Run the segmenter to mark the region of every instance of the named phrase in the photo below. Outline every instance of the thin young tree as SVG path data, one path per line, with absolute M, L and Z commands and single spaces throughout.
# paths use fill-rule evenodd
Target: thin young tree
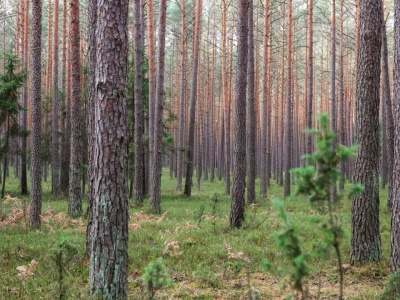
M 80 45 L 79 22 L 79 0 L 70 0 L 70 34 L 71 78 L 71 156 L 70 163 L 69 186 L 69 200 L 68 213 L 73 216 L 82 214 L 82 200 L 81 189 L 82 167 L 82 153 L 81 112 L 81 88 L 80 65 Z
M 235 95 L 234 128 L 235 132 L 234 137 L 233 166 L 232 204 L 231 202 L 230 224 L 231 228 L 240 228 L 244 219 L 245 201 L 245 188 L 246 166 L 246 100 L 247 78 L 248 56 L 248 38 L 249 0 L 238 0 L 238 31 L 237 70 L 235 88 Z
M 357 110 L 356 114 L 357 140 L 360 146 L 355 165 L 354 176 L 354 181 L 363 185 L 364 189 L 360 195 L 353 197 L 351 237 L 351 253 L 350 260 L 352 265 L 362 265 L 367 263 L 381 260 L 382 254 L 379 227 L 379 100 L 381 49 L 382 24 L 383 14 L 381 1 L 360 0 L 360 34 L 358 54 L 356 97 L 356 103 Z
M 95 153 L 92 161 L 95 165 L 93 192 L 93 210 L 92 215 L 97 217 L 92 219 L 89 281 L 91 297 L 99 299 L 127 299 L 128 236 L 128 224 L 127 153 L 127 76 L 128 54 L 128 0 L 108 0 L 97 2 L 96 47 L 95 89 L 96 97 L 94 102 L 95 112 L 93 117 L 96 121 L 94 125 L 94 144 Z
M 30 203 L 30 226 L 33 228 L 40 228 L 41 222 L 41 211 L 42 205 L 41 196 L 42 192 L 41 187 L 41 172 L 42 168 L 41 153 L 41 145 L 42 141 L 41 132 L 42 123 L 41 110 L 41 52 L 42 54 L 41 48 L 42 44 L 41 40 L 42 34 L 42 0 L 32 0 L 32 30 L 31 53 L 32 60 L 31 71 L 31 79 L 32 123 L 31 166 L 31 180 Z
M 190 98 L 189 121 L 188 136 L 187 165 L 184 194 L 190 197 L 193 183 L 192 176 L 193 178 L 194 161 L 193 163 L 194 155 L 194 147 L 195 131 L 196 105 L 198 78 L 199 51 L 200 43 L 201 19 L 202 5 L 202 0 L 197 0 L 194 38 L 193 61 L 192 78 Z

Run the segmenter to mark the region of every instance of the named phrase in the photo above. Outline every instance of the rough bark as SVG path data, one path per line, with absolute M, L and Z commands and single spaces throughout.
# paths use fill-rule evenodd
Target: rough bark
M 149 68 L 148 72 L 149 88 L 149 100 L 148 98 L 149 106 L 149 146 L 149 176 L 148 191 L 150 195 L 152 189 L 153 173 L 153 155 L 155 136 L 154 138 L 155 130 L 154 131 L 155 123 L 156 96 L 156 82 L 155 78 L 156 74 L 156 68 L 155 64 L 156 58 L 155 51 L 156 53 L 155 38 L 154 19 L 153 4 L 153 0 L 147 0 L 147 5 L 148 35 L 148 58 Z
M 159 213 L 161 212 L 161 186 L 162 164 L 162 159 L 163 149 L 162 145 L 163 129 L 163 114 L 164 108 L 163 104 L 164 100 L 164 75 L 165 53 L 166 18 L 166 9 L 167 5 L 166 0 L 160 0 L 159 19 L 158 43 L 157 54 L 157 75 L 156 86 L 155 113 L 153 154 L 151 170 L 152 176 L 151 175 L 150 202 L 151 208 L 154 212 Z
M 370 262 L 379 261 L 382 256 L 381 243 L 379 227 L 379 105 L 380 62 L 381 56 L 381 33 L 383 12 L 382 12 L 382 1 L 360 0 L 360 37 L 358 55 L 356 98 L 357 116 L 356 120 L 357 130 L 357 141 L 360 146 L 355 165 L 354 180 L 364 186 L 364 190 L 359 197 L 354 197 L 352 210 L 351 264 L 356 265 L 362 265 Z
M 97 1 L 96 52 L 95 86 L 96 96 L 95 102 L 94 147 L 95 151 L 94 156 L 96 168 L 93 183 L 93 215 L 89 280 L 91 296 L 98 299 L 127 299 L 128 234 L 128 223 L 127 156 L 127 78 L 128 36 L 127 32 L 128 6 L 128 0 L 115 1 L 109 0 Z
M 144 196 L 143 173 L 144 162 L 143 159 L 143 112 L 142 108 L 143 104 L 142 93 L 142 65 L 143 61 L 142 28 L 141 0 L 134 0 L 134 34 L 135 38 L 134 49 L 134 66 L 135 70 L 134 91 L 134 96 L 135 102 L 134 106 L 135 122 L 134 138 L 135 148 L 135 156 L 134 160 L 135 164 L 134 185 L 133 197 L 135 203 L 139 205 L 143 203 Z
M 70 141 L 70 109 L 69 100 L 70 102 L 69 93 L 69 83 L 66 82 L 70 80 L 70 73 L 67 77 L 67 73 L 71 70 L 66 70 L 70 68 L 69 51 L 69 45 L 67 48 L 67 0 L 63 0 L 63 10 L 62 49 L 62 90 L 64 94 L 65 100 L 65 114 L 62 121 L 64 129 L 61 144 L 61 158 L 60 181 L 60 189 L 63 193 L 68 194 L 69 174 L 70 152 L 69 139 Z
M 96 53 L 96 46 L 97 10 L 98 0 L 90 0 L 88 3 L 88 112 L 89 110 L 88 134 L 89 138 L 88 143 L 89 153 L 88 157 L 89 163 L 88 174 L 89 178 L 88 183 L 88 197 L 87 220 L 86 245 L 86 252 L 90 254 L 92 232 L 92 228 L 94 204 L 94 183 L 95 175 L 97 171 L 94 153 L 95 153 L 95 109 L 96 91 L 95 87 L 96 81 L 96 76 L 95 78 L 97 60 Z
M 392 104 L 390 86 L 389 70 L 388 53 L 388 49 L 386 31 L 386 25 L 383 19 L 382 26 L 382 70 L 383 74 L 382 82 L 382 86 L 384 102 L 383 108 L 385 111 L 387 128 L 386 126 L 387 145 L 386 143 L 387 151 L 387 168 L 386 172 L 389 174 L 388 178 L 388 193 L 387 206 L 390 210 L 392 208 L 393 200 L 393 183 L 394 149 L 394 124 L 392 108 Z
M 80 61 L 80 45 L 79 22 L 79 0 L 70 0 L 70 38 L 71 72 L 71 153 L 70 163 L 69 186 L 69 200 L 68 213 L 73 216 L 82 214 L 82 199 L 81 190 L 82 168 L 82 153 L 81 112 L 81 94 Z
M 30 203 L 30 226 L 34 228 L 39 228 L 41 224 L 40 215 L 41 217 L 41 171 L 42 167 L 41 154 L 41 145 L 42 141 L 41 136 L 41 64 L 41 48 L 42 26 L 42 0 L 32 0 L 32 32 L 31 53 L 32 57 L 31 88 L 32 114 L 32 137 L 31 160 L 31 180 Z
M 247 168 L 247 202 L 250 204 L 255 203 L 255 188 L 256 166 L 256 123 L 255 100 L 255 68 L 254 45 L 253 0 L 248 0 L 249 4 L 248 15 L 248 65 L 247 72 L 248 76 L 247 91 L 247 101 L 246 118 L 247 123 L 246 127 L 247 131 L 247 144 L 246 156 L 247 162 L 246 164 Z
M 234 137 L 233 168 L 232 203 L 231 202 L 230 224 L 231 228 L 240 228 L 244 219 L 245 191 L 246 163 L 246 100 L 247 78 L 248 52 L 248 20 L 249 0 L 238 0 L 238 37 L 237 68 L 235 91 L 235 117 L 234 128 L 235 132 Z
M 202 0 L 198 0 L 196 8 L 195 34 L 194 39 L 193 60 L 192 79 L 190 99 L 189 119 L 188 138 L 187 161 L 187 165 L 184 194 L 187 196 L 190 196 L 193 183 L 192 178 L 193 177 L 194 141 L 195 127 L 196 97 L 198 81 L 199 50 L 200 42 L 201 20 L 202 4 Z
M 394 125 L 394 156 L 393 179 L 393 193 L 392 224 L 391 233 L 391 243 L 390 266 L 391 272 L 397 272 L 400 268 L 400 122 L 396 121 Z M 400 120 L 400 0 L 395 0 L 395 6 L 394 45 L 394 120 Z

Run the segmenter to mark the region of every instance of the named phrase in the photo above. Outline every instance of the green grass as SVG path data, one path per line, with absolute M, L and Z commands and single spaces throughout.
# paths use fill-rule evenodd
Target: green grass
M 223 195 L 224 185 L 223 181 L 202 182 L 200 192 L 193 188 L 193 195 L 189 198 L 176 191 L 176 179 L 170 179 L 165 171 L 162 180 L 162 210 L 167 213 L 161 221 L 139 222 L 147 217 L 157 218 L 161 216 L 151 216 L 147 199 L 142 207 L 138 208 L 131 203 L 130 214 L 131 228 L 129 238 L 129 291 L 130 299 L 145 299 L 145 295 L 140 277 L 148 263 L 162 257 L 169 273 L 176 286 L 161 292 L 158 296 L 176 299 L 238 299 L 246 294 L 248 289 L 247 280 L 249 275 L 252 286 L 263 300 L 287 293 L 275 279 L 262 270 L 262 260 L 267 257 L 277 267 L 285 263 L 277 246 L 275 234 L 280 221 L 271 207 L 271 198 L 283 198 L 283 188 L 273 182 L 268 191 L 268 198 L 257 199 L 258 207 L 246 207 L 246 221 L 242 230 L 229 230 L 230 197 Z M 59 297 L 58 274 L 52 248 L 64 239 L 79 251 L 67 265 L 64 283 L 66 290 L 65 299 L 88 299 L 88 260 L 84 257 L 85 235 L 81 228 L 72 225 L 64 227 L 60 225 L 43 226 L 42 231 L 31 231 L 26 225 L 26 220 L 17 225 L 0 227 L 0 299 L 55 299 Z M 363 295 L 368 295 L 368 299 L 379 299 L 388 274 L 390 237 L 390 216 L 386 208 L 387 190 L 381 190 L 381 226 L 383 257 L 382 263 L 358 269 L 352 267 L 347 270 L 345 276 L 347 299 L 366 299 Z M 285 208 L 289 212 L 292 223 L 298 227 L 305 251 L 311 251 L 322 241 L 320 229 L 310 221 L 310 215 L 321 215 L 319 207 L 311 207 L 306 198 L 294 197 L 285 200 Z M 320 280 L 332 286 L 327 295 L 337 292 L 337 282 L 336 261 L 333 254 L 330 259 L 313 258 L 312 264 L 313 274 L 310 278 L 311 291 L 316 292 Z M 351 200 L 341 201 L 337 214 L 345 234 L 343 239 L 341 248 L 345 264 L 349 260 L 350 240 Z M 67 197 L 55 199 L 50 195 L 50 182 L 43 183 L 43 212 L 50 207 L 56 212 L 67 212 Z M 29 264 L 33 258 L 40 264 L 32 276 L 23 283 L 18 277 L 17 266 Z M 11 176 L 7 181 L 7 191 L 27 203 L 29 198 L 20 196 L 18 180 Z M 251 262 L 229 258 L 227 244 L 234 255 L 242 251 L 241 257 Z M 10 206 L 0 203 L 0 215 L 4 216 L 9 212 Z M 360 293 L 352 291 L 362 284 Z M 214 205 L 215 196 L 218 200 Z

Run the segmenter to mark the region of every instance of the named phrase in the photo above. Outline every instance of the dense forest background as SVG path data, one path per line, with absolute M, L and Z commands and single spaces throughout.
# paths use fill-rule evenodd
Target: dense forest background
M 7 297 L 85 298 L 89 289 L 91 296 L 106 299 L 124 299 L 130 297 L 190 297 L 199 290 L 203 299 L 270 299 L 288 294 L 287 284 L 296 296 L 307 299 L 318 293 L 335 293 L 333 298 L 370 299 L 399 296 L 397 271 L 400 266 L 399 194 L 400 88 L 400 29 L 400 2 L 387 0 L 286 0 L 184 0 L 58 1 L 0 0 L 0 156 L 2 192 L 0 227 L 6 240 L 0 258 L 8 272 L 0 291 Z M 49 276 L 35 259 L 55 265 Z M 50 234 L 41 243 L 28 245 L 44 232 Z M 223 287 L 224 280 L 238 290 L 234 293 Z M 58 275 L 58 283 L 47 284 L 53 274 Z M 36 276 L 42 286 L 36 289 L 31 278 Z M 17 266 L 21 287 L 12 272 Z M 192 290 L 185 289 L 185 282 L 192 284 Z M 47 244 L 52 246 L 51 251 L 44 251 Z M 282 286 L 272 279 L 280 277 Z

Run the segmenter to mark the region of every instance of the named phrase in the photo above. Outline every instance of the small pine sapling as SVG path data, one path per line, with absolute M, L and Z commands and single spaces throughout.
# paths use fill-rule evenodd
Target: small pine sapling
M 74 257 L 78 253 L 78 249 L 72 241 L 68 239 L 63 239 L 54 245 L 51 249 L 52 257 L 56 265 L 58 274 L 59 292 L 59 299 L 61 300 L 65 298 L 66 294 L 66 289 L 64 285 L 64 275 L 67 271 L 67 267 L 69 263 Z
M 164 287 L 169 287 L 173 286 L 172 280 L 170 278 L 164 266 L 162 258 L 158 258 L 156 262 L 152 262 L 148 264 L 148 266 L 144 269 L 144 273 L 141 278 L 145 284 L 146 290 L 149 295 L 149 300 L 154 299 L 156 292 Z
M 343 299 L 343 280 L 342 257 L 340 251 L 340 244 L 343 233 L 335 215 L 334 207 L 335 203 L 330 199 L 331 189 L 335 186 L 337 181 L 343 179 L 339 169 L 339 163 L 354 157 L 357 150 L 357 146 L 348 147 L 341 145 L 335 145 L 335 133 L 329 130 L 329 117 L 326 115 L 322 115 L 319 120 L 320 130 L 311 130 L 310 133 L 314 135 L 316 140 L 316 152 L 304 156 L 309 165 L 304 168 L 293 169 L 293 173 L 296 179 L 298 188 L 295 195 L 307 195 L 311 203 L 326 203 L 328 210 L 328 220 L 320 222 L 320 226 L 328 237 L 326 248 L 331 246 L 334 248 L 338 261 L 340 280 L 340 299 Z M 360 184 L 356 184 L 348 188 L 349 192 L 346 196 L 348 198 L 360 193 L 363 188 Z M 346 197 L 342 194 L 337 194 L 337 200 Z
M 296 228 L 289 221 L 282 202 L 278 200 L 274 200 L 275 208 L 279 216 L 283 221 L 281 225 L 282 230 L 278 233 L 278 245 L 287 260 L 291 263 L 292 271 L 288 272 L 293 283 L 293 288 L 301 293 L 303 299 L 308 299 L 307 290 L 304 283 L 306 278 L 309 274 L 309 269 L 307 263 L 307 259 L 311 254 L 316 255 L 327 251 L 330 247 L 334 248 L 338 261 L 340 281 L 340 299 L 343 299 L 343 277 L 342 258 L 340 250 L 340 244 L 343 233 L 335 215 L 335 204 L 340 199 L 345 198 L 349 199 L 363 191 L 363 187 L 359 184 L 355 184 L 349 187 L 347 195 L 343 194 L 338 194 L 334 203 L 330 197 L 332 188 L 339 180 L 343 180 L 342 176 L 338 167 L 340 162 L 344 162 L 350 158 L 354 157 L 357 150 L 357 146 L 347 147 L 340 145 L 335 145 L 335 134 L 329 130 L 329 117 L 326 115 L 322 115 L 319 120 L 319 130 L 313 129 L 309 133 L 315 136 L 316 142 L 316 152 L 306 155 L 303 157 L 307 162 L 307 166 L 303 168 L 299 168 L 292 170 L 298 187 L 295 195 L 307 195 L 311 203 L 318 203 L 327 205 L 328 218 L 326 220 L 322 219 L 318 219 L 318 225 L 322 230 L 324 235 L 325 245 L 320 245 L 310 254 L 302 252 L 302 246 Z M 264 260 L 264 267 L 271 272 L 273 271 L 271 263 L 267 260 Z
M 308 266 L 307 261 L 310 257 L 310 253 L 303 253 L 301 241 L 298 236 L 298 229 L 292 225 L 289 220 L 289 216 L 285 211 L 283 202 L 277 199 L 273 199 L 274 208 L 278 215 L 282 221 L 280 225 L 281 230 L 277 233 L 278 245 L 279 248 L 290 265 L 290 270 L 280 268 L 276 271 L 270 262 L 266 258 L 263 262 L 263 265 L 266 270 L 274 274 L 281 275 L 289 274 L 293 289 L 301 293 L 303 299 L 307 299 L 308 295 L 308 290 L 305 281 L 310 272 L 310 268 Z

